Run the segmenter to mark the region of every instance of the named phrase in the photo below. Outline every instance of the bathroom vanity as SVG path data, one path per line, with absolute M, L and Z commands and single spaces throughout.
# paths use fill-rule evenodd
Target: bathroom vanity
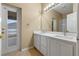
M 55 22 L 52 23 L 53 25 L 51 25 L 53 29 L 52 32 L 50 29 L 51 32 L 47 32 L 50 30 L 47 30 L 44 28 L 44 30 L 42 29 L 42 25 L 41 27 L 41 31 L 35 31 L 34 34 L 34 44 L 35 48 L 43 54 L 43 55 L 48 56 L 75 56 L 79 55 L 79 48 L 78 50 L 79 46 L 78 48 L 79 44 L 78 42 L 79 40 L 77 40 L 79 36 L 78 34 L 79 32 L 79 27 L 78 29 L 79 25 L 79 22 L 78 24 L 79 18 L 78 20 L 79 15 L 77 10 L 75 8 L 76 4 L 58 4 L 53 7 L 52 4 L 50 8 L 49 9 L 49 5 L 47 10 L 45 7 L 44 11 L 46 13 L 47 11 L 47 13 L 51 11 L 49 10 L 54 10 L 62 14 L 62 17 L 60 21 L 58 21 L 59 22 L 57 25 L 57 22 Z M 57 21 L 57 17 L 56 19 L 56 17 L 52 17 L 52 21 L 55 20 Z M 54 24 L 56 26 L 53 26 Z M 57 30 L 58 27 L 58 32 Z M 45 32 L 42 31 L 44 31 L 45 29 Z M 54 32 L 55 31 L 57 32 Z
M 34 45 L 37 50 L 40 51 L 43 55 L 45 55 L 45 56 L 76 56 L 77 54 L 76 52 L 77 52 L 77 48 L 76 47 L 77 47 L 77 40 L 76 40 L 76 34 L 70 35 L 70 33 L 67 33 L 66 36 L 63 36 L 63 33 L 62 32 L 46 32 L 44 33 L 44 32 L 40 32 L 38 31 L 38 32 L 34 32 Z M 70 35 L 70 36 L 69 35 Z

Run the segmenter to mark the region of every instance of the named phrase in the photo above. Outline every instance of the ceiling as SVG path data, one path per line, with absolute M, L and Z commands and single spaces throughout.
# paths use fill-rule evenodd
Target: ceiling
M 52 10 L 54 10 L 62 14 L 68 14 L 73 12 L 73 4 L 71 3 L 64 3 L 60 4 L 54 7 Z

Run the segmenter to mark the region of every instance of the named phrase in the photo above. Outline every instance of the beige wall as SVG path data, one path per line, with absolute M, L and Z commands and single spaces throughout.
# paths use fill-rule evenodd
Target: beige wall
M 33 30 L 40 30 L 40 14 L 41 6 L 42 5 L 38 4 L 33 3 L 35 4 L 32 4 L 28 3 L 30 4 L 26 3 L 18 3 L 16 4 L 11 4 L 9 5 L 14 5 L 14 6 L 22 8 L 22 48 L 27 48 L 33 46 Z
M 79 9 L 79 4 L 75 3 L 73 5 L 73 12 L 77 12 Z

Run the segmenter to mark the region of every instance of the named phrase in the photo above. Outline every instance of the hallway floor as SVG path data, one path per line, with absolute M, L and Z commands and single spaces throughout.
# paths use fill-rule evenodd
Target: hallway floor
M 25 51 L 18 51 L 12 52 L 7 54 L 7 56 L 44 56 L 35 48 L 30 49 Z

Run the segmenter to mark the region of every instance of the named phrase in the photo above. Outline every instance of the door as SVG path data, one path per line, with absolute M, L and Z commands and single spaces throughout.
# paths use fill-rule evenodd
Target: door
M 3 35 L 2 44 L 2 53 L 5 54 L 9 52 L 15 51 L 19 49 L 20 41 L 18 33 L 19 31 L 18 32 L 19 27 L 18 24 L 18 9 L 13 7 L 6 6 L 2 6 L 2 31 Z
M 48 48 L 49 52 L 49 55 L 52 56 L 60 56 L 60 44 L 57 40 L 56 38 L 49 38 L 49 50 Z

